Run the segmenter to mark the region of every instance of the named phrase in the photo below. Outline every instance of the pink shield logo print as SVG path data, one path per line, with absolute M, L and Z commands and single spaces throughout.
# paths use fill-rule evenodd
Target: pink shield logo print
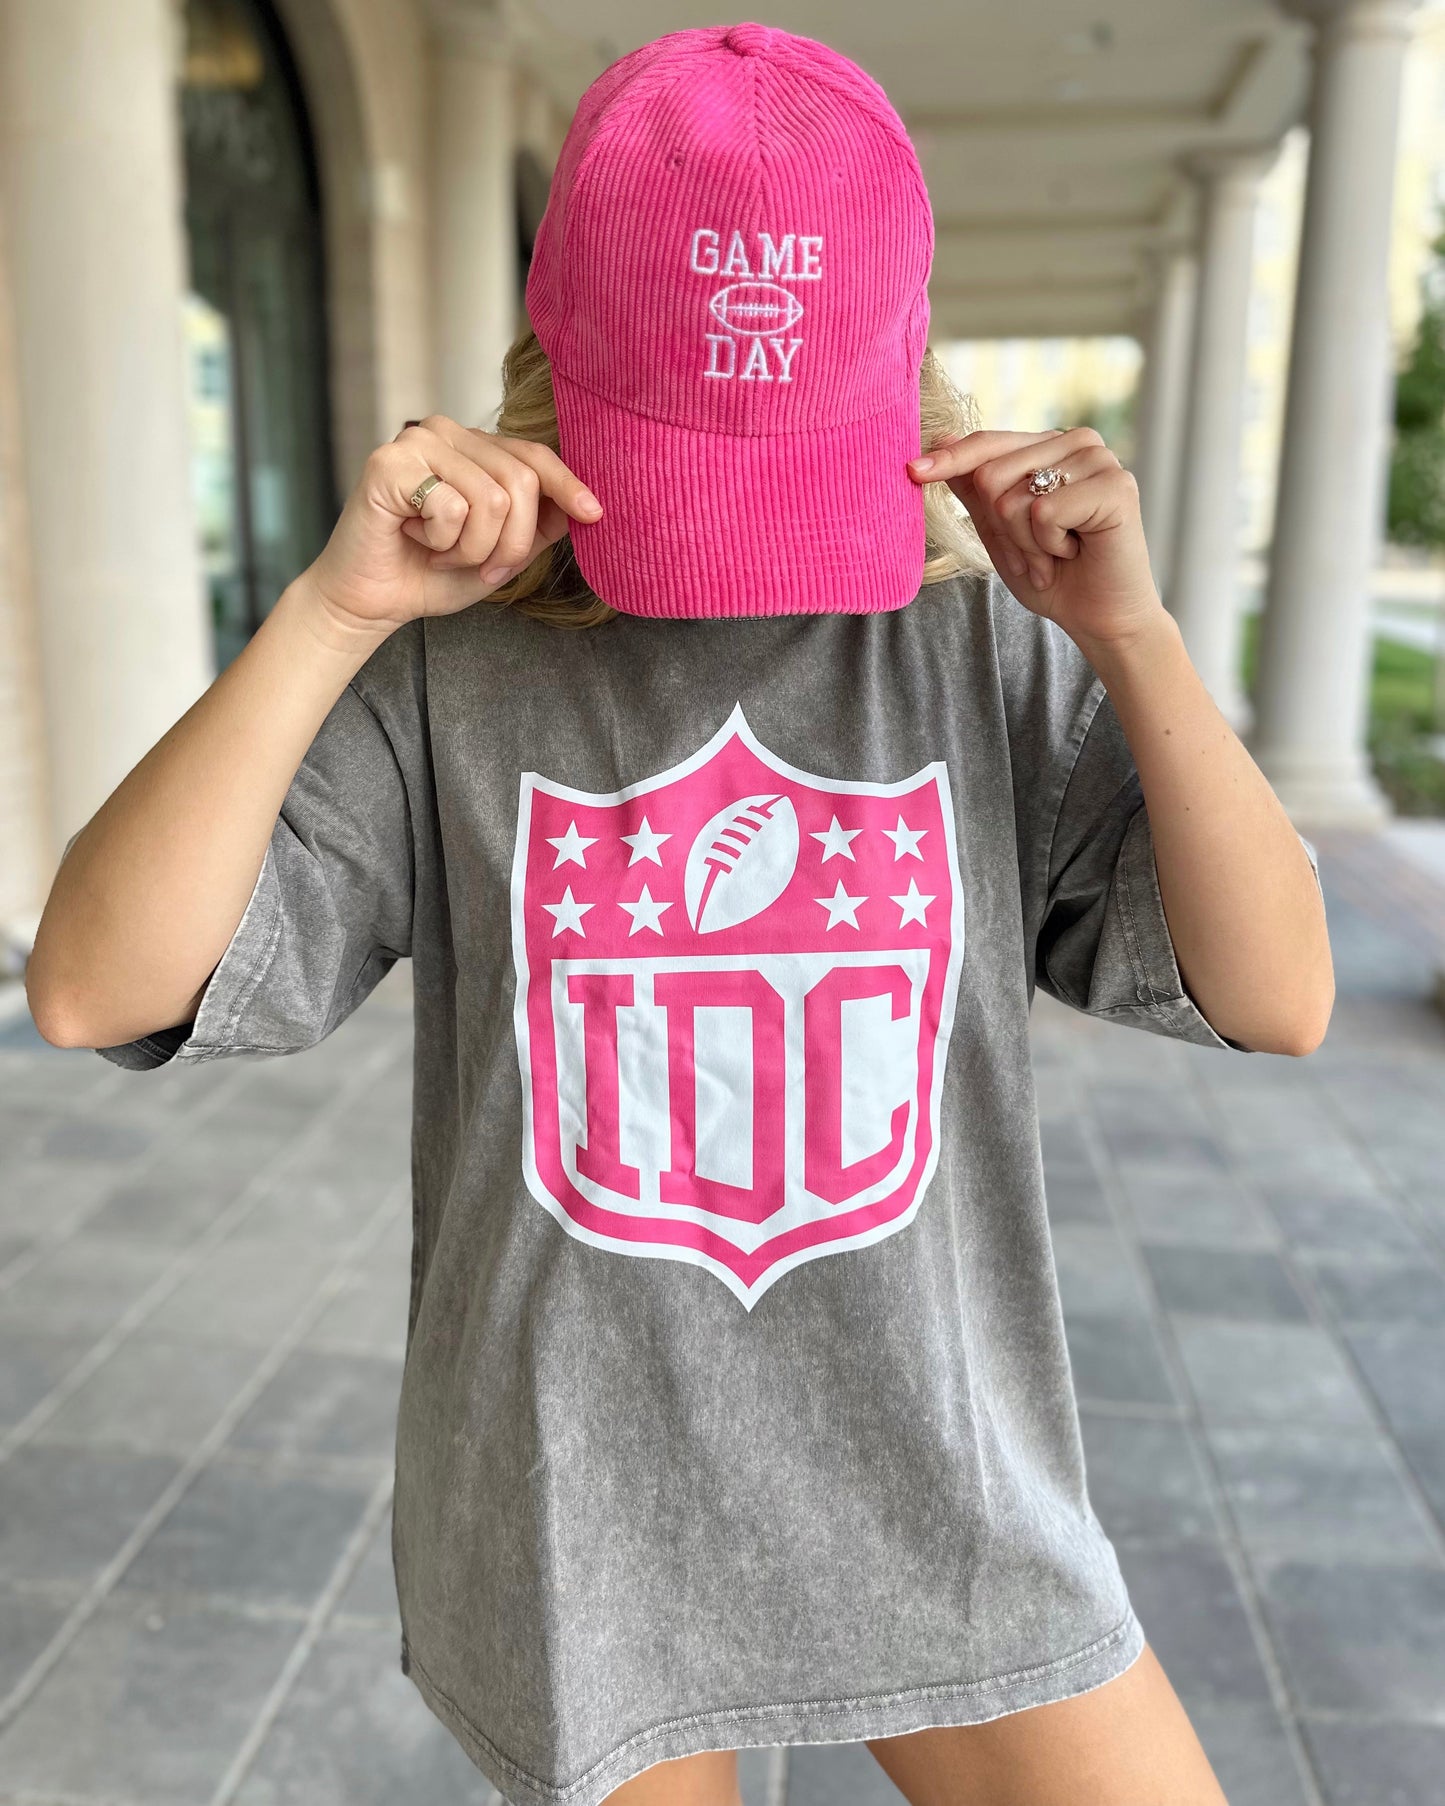
M 937 1164 L 942 1081 L 963 953 L 963 906 L 947 767 L 939 760 L 894 785 L 834 781 L 786 764 L 756 739 L 739 704 L 711 740 L 678 766 L 610 795 L 584 792 L 523 773 L 511 890 L 516 1033 L 524 1101 L 524 1172 L 529 1191 L 574 1238 L 621 1253 L 689 1262 L 711 1271 L 750 1309 L 777 1279 L 802 1262 L 877 1242 L 911 1222 Z

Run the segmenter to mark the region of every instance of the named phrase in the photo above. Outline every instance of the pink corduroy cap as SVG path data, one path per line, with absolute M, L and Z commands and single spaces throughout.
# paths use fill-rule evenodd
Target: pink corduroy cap
M 562 459 L 602 500 L 602 519 L 569 527 L 576 557 L 587 583 L 615 609 L 640 615 L 713 617 L 895 610 L 918 594 L 925 553 L 923 494 L 904 467 L 920 451 L 919 372 L 927 341 L 934 230 L 925 184 L 907 132 L 878 83 L 849 59 L 816 41 L 754 23 L 673 31 L 612 63 L 584 94 L 559 157 L 526 286 L 528 316 L 552 367 Z

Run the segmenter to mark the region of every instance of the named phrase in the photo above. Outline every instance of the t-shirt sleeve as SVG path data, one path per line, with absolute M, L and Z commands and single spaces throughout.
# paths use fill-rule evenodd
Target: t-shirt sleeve
M 1162 901 L 1149 819 L 1133 757 L 1108 695 L 1097 681 L 1086 694 L 1082 734 L 1051 836 L 1046 905 L 1036 944 L 1035 977 L 1039 987 L 1079 1011 L 1200 1045 L 1250 1052 L 1241 1044 L 1217 1033 L 1189 994 L 1181 976 Z M 1300 837 L 1318 881 L 1315 850 Z
M 407 790 L 391 742 L 372 709 L 354 685 L 346 689 L 323 723 L 288 789 L 247 907 L 206 987 L 193 1021 L 97 1051 L 106 1059 L 132 1070 L 228 1056 L 277 1056 L 314 1046 L 348 1017 L 398 959 L 411 951 L 414 860 Z

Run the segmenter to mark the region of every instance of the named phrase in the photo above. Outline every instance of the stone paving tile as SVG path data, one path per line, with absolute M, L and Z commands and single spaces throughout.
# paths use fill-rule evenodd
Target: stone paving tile
M 1136 1545 L 1125 1542 L 1119 1546 L 1120 1564 L 1135 1608 L 1149 1640 L 1187 1709 L 1228 1705 L 1262 1708 L 1271 1704 L 1268 1683 L 1235 1576 L 1218 1546 L 1206 1542 Z
M 400 1363 L 383 1358 L 301 1348 L 292 1354 L 241 1420 L 231 1438 L 232 1446 L 289 1455 L 321 1454 L 388 1461 L 394 1457 L 396 1413 L 401 1374 Z
M 1431 1327 L 1409 1324 L 1347 1326 L 1344 1338 L 1396 1433 L 1445 1434 L 1445 1323 Z
M 1064 1323 L 1076 1395 L 1080 1401 L 1155 1407 L 1177 1411 L 1180 1407 L 1157 1336 L 1150 1322 L 1144 1317 L 1069 1316 Z
M 51 1596 L 41 1596 L 0 1583 L 0 1700 L 7 1696 L 50 1642 L 70 1610 L 68 1602 Z
M 156 1455 L 31 1446 L 18 1449 L 0 1468 L 0 1579 L 86 1583 L 115 1555 L 179 1470 L 178 1462 Z
M 1084 1409 L 1081 1414 L 1089 1493 L 1094 1507 L 1111 1538 L 1158 1538 L 1179 1540 L 1215 1536 L 1220 1528 L 1211 1500 L 1211 1487 L 1190 1431 L 1181 1423 L 1105 1415 Z
M 1368 1412 L 1354 1377 L 1326 1332 L 1312 1325 L 1223 1322 L 1212 1319 L 1176 1317 L 1174 1325 L 1184 1365 L 1206 1420 L 1302 1422 L 1350 1427 L 1368 1423 Z
M 1427 1246 L 1418 1231 L 1377 1198 L 1369 1195 L 1327 1196 L 1307 1187 L 1298 1191 L 1270 1187 L 1263 1194 L 1288 1243 L 1297 1250 L 1311 1254 L 1352 1256 L 1375 1255 L 1419 1259 L 1428 1257 Z
M 1142 1251 L 1163 1306 L 1169 1311 L 1245 1321 L 1306 1321 L 1308 1314 L 1303 1300 L 1278 1256 L 1262 1252 L 1145 1244 Z
M 306 1338 L 304 1346 L 347 1352 L 384 1355 L 399 1361 L 404 1356 L 410 1283 L 409 1263 L 390 1251 L 384 1270 L 370 1268 L 349 1274 L 343 1288 L 326 1308 Z
M 167 1250 L 71 1240 L 47 1252 L 23 1280 L 0 1294 L 0 1330 L 20 1328 L 67 1336 L 99 1336 L 119 1318 L 157 1281 L 174 1256 Z
M 265 1242 L 247 1242 L 229 1239 L 202 1256 L 189 1273 L 148 1318 L 148 1327 L 158 1334 L 268 1347 L 292 1324 L 334 1262 L 334 1254 L 325 1250 L 280 1249 Z
M 1445 1570 L 1438 1566 L 1376 1565 L 1337 1560 L 1329 1563 L 1294 1561 L 1262 1565 L 1261 1588 L 1265 1609 L 1293 1689 L 1305 1713 L 1350 1713 L 1445 1726 Z
M 333 1625 L 349 1627 L 361 1619 L 374 1628 L 379 1620 L 399 1630 L 399 1615 L 391 1546 L 391 1521 L 388 1515 L 375 1532 L 338 1602 L 332 1620 Z
M 862 1743 L 839 1743 L 791 1747 L 788 1754 L 787 1806 L 868 1806 L 900 1806 L 904 1798 Z
M 154 1243 L 180 1247 L 196 1239 L 234 1200 L 249 1182 L 244 1168 L 228 1172 L 213 1170 L 200 1174 L 186 1167 L 166 1166 L 148 1170 L 143 1177 L 112 1187 L 82 1225 L 86 1235 L 107 1236 L 133 1244 Z
M 1398 1432 L 1397 1439 L 1405 1459 L 1427 1498 L 1437 1521 L 1445 1528 L 1445 1426 L 1438 1426 L 1432 1430 Z
M 1440 1806 L 1445 1800 L 1445 1728 L 1402 1724 L 1348 1724 L 1306 1719 L 1303 1730 L 1328 1806 Z
M 86 1351 L 88 1343 L 80 1338 L 59 1336 L 31 1330 L 0 1328 L 0 1431 L 23 1420 L 32 1410 L 78 1362 Z
M 36 1441 L 175 1452 L 185 1456 L 206 1435 L 255 1370 L 259 1357 L 257 1349 L 219 1343 L 210 1345 L 137 1331 L 86 1381 L 72 1393 L 37 1433 Z
M 1360 1557 L 1427 1563 L 1438 1554 L 1437 1535 L 1402 1480 L 1382 1438 L 1373 1430 L 1316 1429 L 1288 1423 L 1265 1426 L 1215 1425 L 1207 1433 L 1241 1537 L 1253 1552 L 1316 1557 Z
M 1320 1293 L 1334 1314 L 1345 1322 L 1413 1323 L 1428 1326 L 1445 1325 L 1445 1274 L 1415 1260 L 1408 1261 L 1374 1255 L 1355 1255 L 1347 1257 L 1313 1257 L 1308 1268 Z
M 1133 1221 L 1140 1235 L 1151 1243 L 1177 1242 L 1191 1247 L 1270 1248 L 1280 1241 L 1279 1229 L 1260 1204 L 1248 1195 L 1233 1178 L 1221 1173 L 1199 1176 L 1126 1167 L 1120 1169 L 1120 1180 Z
M 394 1168 L 371 1171 L 364 1181 L 338 1175 L 329 1180 L 295 1177 L 283 1170 L 266 1181 L 232 1237 L 238 1243 L 262 1240 L 277 1246 L 294 1243 L 316 1246 L 328 1252 L 345 1245 L 367 1224 L 387 1195 L 406 1180 L 405 1157 Z
M 1309 1799 L 1296 1754 L 1278 1714 L 1268 1706 L 1252 1708 L 1199 1705 L 1191 1707 L 1191 1721 L 1230 1806 L 1308 1806 Z M 1384 1806 L 1384 1802 L 1372 1802 L 1370 1806 Z
M 417 1806 L 498 1806 L 500 1797 L 472 1764 L 450 1732 L 430 1713 L 410 1679 L 400 1672 L 397 1640 L 383 1632 L 363 1632 L 325 1638 L 315 1647 L 236 1797 L 236 1806 L 398 1806 L 398 1802 L 415 1802 Z
M 166 1609 L 152 1599 L 116 1597 L 102 1606 L 17 1718 L 0 1736 L 0 1774 L 8 1791 L 38 1796 L 81 1796 L 133 1806 L 193 1806 L 209 1797 L 249 1728 L 297 1633 L 295 1623 L 261 1620 L 196 1608 Z
M 1060 1222 L 1053 1227 L 1052 1235 L 1058 1279 L 1065 1313 L 1087 1318 L 1146 1315 L 1148 1308 L 1147 1295 L 1131 1261 L 1127 1244 L 1114 1227 Z
M 365 1510 L 372 1488 L 371 1483 L 275 1474 L 244 1466 L 214 1464 L 189 1488 L 127 1570 L 121 1590 L 202 1593 L 259 1604 L 309 1608 L 326 1585 Z
M 1047 1171 L 1046 1176 L 1046 1194 L 1049 1219 L 1053 1224 L 1080 1223 L 1108 1225 L 1112 1222 L 1112 1214 L 1105 1189 L 1099 1178 L 1092 1173 L 1070 1171 L 1062 1173 Z

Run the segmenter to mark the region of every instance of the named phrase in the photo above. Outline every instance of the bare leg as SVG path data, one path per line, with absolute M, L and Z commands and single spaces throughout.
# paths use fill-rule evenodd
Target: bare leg
M 1225 1797 L 1180 1702 L 1152 1650 L 1147 1646 L 1139 1659 L 1117 1679 L 1070 1699 L 1014 1713 L 982 1725 L 928 1729 L 898 1737 L 868 1741 L 867 1747 L 912 1806 L 1176 1806 L 1228 1806 Z
M 662 1761 L 647 1768 L 607 1796 L 604 1806 L 741 1806 L 736 1751 L 718 1751 Z

